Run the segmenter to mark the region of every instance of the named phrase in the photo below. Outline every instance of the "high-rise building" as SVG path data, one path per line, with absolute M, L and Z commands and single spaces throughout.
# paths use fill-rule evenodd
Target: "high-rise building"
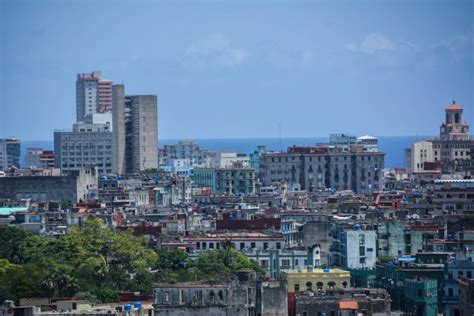
M 16 139 L 0 139 L 0 170 L 5 170 L 9 167 L 14 166 L 18 168 L 20 167 L 20 156 L 21 144 L 20 140 Z
M 97 124 L 75 123 L 72 131 L 55 131 L 54 136 L 55 160 L 55 166 L 63 172 L 68 172 L 78 170 L 92 166 L 96 166 L 100 174 L 108 174 L 112 173 L 112 134 L 109 124 Z
M 27 152 L 25 158 L 25 167 L 30 168 L 39 168 L 40 160 L 40 156 L 43 152 L 43 148 L 27 148 Z
M 27 152 L 25 158 L 25 163 L 27 168 L 36 168 L 40 169 L 49 168 L 54 168 L 55 165 L 54 160 L 54 152 L 50 150 L 45 150 L 42 148 L 27 148 Z
M 113 159 L 113 172 L 118 174 L 133 173 L 137 173 L 146 169 L 156 169 L 158 166 L 158 159 L 157 110 L 157 95 L 138 95 L 126 96 L 124 85 L 113 85 L 112 89 L 113 101 L 113 146 L 114 150 Z
M 0 171 L 3 171 L 7 169 L 7 156 L 6 147 L 6 143 L 4 139 L 0 139 Z
M 78 74 L 76 84 L 76 122 L 83 122 L 87 114 L 106 113 L 110 113 L 112 110 L 112 87 L 113 81 L 109 80 L 103 80 L 101 72 L 97 71 L 93 71 L 95 72 Z

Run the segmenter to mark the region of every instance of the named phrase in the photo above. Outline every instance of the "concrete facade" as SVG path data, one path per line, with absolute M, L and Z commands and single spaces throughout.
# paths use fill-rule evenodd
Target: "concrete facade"
M 158 158 L 157 109 L 157 96 L 153 95 L 147 95 L 125 96 L 125 89 L 123 85 L 113 85 L 112 90 L 114 108 L 112 121 L 114 126 L 113 133 L 113 145 L 114 149 L 113 160 L 113 172 L 117 174 L 138 173 L 146 169 L 158 169 Z
M 376 258 L 377 260 L 376 252 L 377 248 L 376 243 L 377 236 L 376 231 L 362 230 L 344 230 L 339 238 L 341 238 L 340 245 L 341 266 L 348 269 L 371 269 L 375 268 Z
M 124 85 L 117 84 L 112 86 L 112 96 L 113 104 L 112 119 L 114 128 L 113 131 L 113 141 L 112 146 L 113 150 L 112 161 L 113 167 L 112 169 L 114 174 L 126 174 L 125 165 L 125 96 L 125 89 Z
M 191 141 L 179 141 L 178 144 L 164 145 L 164 149 L 162 151 L 163 165 L 173 165 L 173 160 L 189 160 L 189 166 L 196 167 L 202 167 L 206 166 L 209 162 L 209 151 L 203 148 L 199 145 Z
M 287 315 L 288 311 L 287 289 L 285 282 L 275 281 L 262 281 L 256 278 L 255 273 L 249 272 L 237 272 L 236 276 L 229 280 L 200 282 L 181 283 L 173 284 L 154 284 L 154 296 L 155 300 L 154 309 L 155 315 L 184 316 L 226 316 L 230 315 L 255 316 L 280 316 Z
M 362 289 L 354 289 L 339 291 L 334 291 L 303 293 L 296 295 L 295 304 L 295 315 L 305 316 L 320 315 L 324 314 L 329 315 L 347 316 L 360 315 L 370 316 L 375 315 L 391 315 L 390 296 L 384 289 Z M 291 312 L 289 315 L 293 315 Z
M 100 174 L 108 174 L 112 173 L 112 135 L 109 124 L 94 124 L 76 123 L 73 127 L 73 131 L 54 131 L 55 164 L 56 168 L 60 168 L 62 172 L 68 172 L 82 169 L 91 166 L 97 166 Z
M 0 199 L 7 199 L 18 200 L 25 199 L 31 199 L 34 201 L 60 201 L 69 200 L 73 202 L 86 201 L 97 198 L 98 192 L 98 173 L 96 168 L 90 169 L 83 169 L 79 171 L 74 171 L 66 176 L 22 176 L 6 177 L 0 178 Z
M 291 187 L 298 183 L 302 190 L 313 191 L 328 189 L 343 190 L 351 189 L 358 193 L 369 193 L 382 189 L 382 170 L 384 166 L 384 152 L 363 152 L 362 148 L 354 147 L 350 151 L 340 147 L 317 146 L 319 147 L 290 147 L 286 153 L 263 153 L 260 165 L 260 178 L 264 186 L 268 186 L 273 183 L 286 182 Z

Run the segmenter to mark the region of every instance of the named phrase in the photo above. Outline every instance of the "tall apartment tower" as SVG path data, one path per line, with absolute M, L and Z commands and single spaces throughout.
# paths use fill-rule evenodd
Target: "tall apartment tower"
M 0 170 L 5 170 L 13 166 L 19 168 L 20 166 L 21 141 L 17 139 L 0 139 Z
M 76 122 L 84 122 L 87 115 L 106 113 L 112 112 L 112 87 L 113 81 L 109 80 L 103 80 L 101 72 L 97 71 L 93 71 L 95 72 L 78 74 L 76 84 Z
M 137 173 L 146 169 L 154 169 L 158 167 L 158 152 L 157 148 L 158 144 L 157 125 L 157 95 L 141 95 L 125 96 L 125 85 L 112 85 L 113 105 L 113 116 L 112 120 L 114 128 L 113 131 L 113 172 L 119 174 L 124 174 Z

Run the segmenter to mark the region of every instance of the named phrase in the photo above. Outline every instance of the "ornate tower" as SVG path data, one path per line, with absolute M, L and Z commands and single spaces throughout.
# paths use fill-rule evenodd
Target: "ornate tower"
M 463 108 L 454 102 L 445 109 L 446 117 L 445 121 L 440 127 L 440 140 L 469 140 L 469 125 L 463 121 Z

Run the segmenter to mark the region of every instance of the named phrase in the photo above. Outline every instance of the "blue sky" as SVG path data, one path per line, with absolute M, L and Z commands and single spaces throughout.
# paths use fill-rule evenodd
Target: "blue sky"
M 332 132 L 386 136 L 395 135 L 435 135 L 444 116 L 443 109 L 455 98 L 465 109 L 465 119 L 474 124 L 474 1 L 198 1 L 45 1 L 0 0 L 1 65 L 0 116 L 0 137 L 16 137 L 27 140 L 52 140 L 53 129 L 70 128 L 75 118 L 75 79 L 77 73 L 101 70 L 106 78 L 126 85 L 127 94 L 158 94 L 159 138 L 225 138 L 278 137 L 278 125 L 281 120 L 282 137 L 309 137 L 326 136 Z

